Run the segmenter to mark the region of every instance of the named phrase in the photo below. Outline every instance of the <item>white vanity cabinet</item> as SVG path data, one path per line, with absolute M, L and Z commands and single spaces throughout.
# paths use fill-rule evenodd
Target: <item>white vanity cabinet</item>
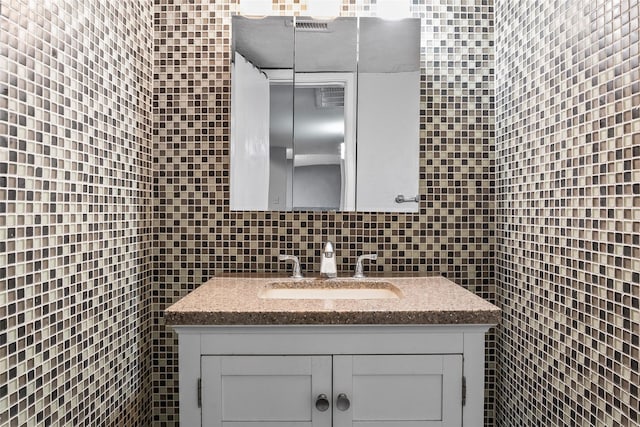
M 399 427 L 430 426 L 460 426 L 462 413 L 461 389 L 462 379 L 462 355 L 337 355 L 333 356 L 202 356 L 201 361 L 201 396 L 202 426 L 210 427 L 233 426 L 245 426 L 267 427 L 287 425 L 315 427 L 379 426 L 381 422 Z
M 218 326 L 173 326 L 179 336 L 180 420 L 182 426 L 233 427 L 352 427 L 392 427 L 481 426 L 483 422 L 484 336 L 490 325 L 374 325 Z

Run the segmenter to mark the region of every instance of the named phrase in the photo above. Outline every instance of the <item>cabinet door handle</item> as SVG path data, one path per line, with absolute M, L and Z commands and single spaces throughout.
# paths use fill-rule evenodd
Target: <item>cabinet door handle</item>
M 316 408 L 321 412 L 325 411 L 329 408 L 330 404 L 328 399 L 326 395 L 325 394 L 321 394 L 317 396 L 315 404 Z
M 348 410 L 350 406 L 350 401 L 346 394 L 342 393 L 341 393 L 337 396 L 336 405 L 336 406 L 339 410 L 344 411 Z

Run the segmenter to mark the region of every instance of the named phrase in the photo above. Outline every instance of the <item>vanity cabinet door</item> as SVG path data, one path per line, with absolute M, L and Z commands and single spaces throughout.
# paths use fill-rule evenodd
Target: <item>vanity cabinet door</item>
M 351 356 L 334 356 L 333 364 L 334 398 L 334 427 L 433 427 L 437 426 L 458 427 L 462 426 L 462 355 L 355 355 Z
M 331 356 L 201 356 L 202 392 L 202 426 L 222 427 L 331 427 Z M 317 398 L 322 395 L 327 396 L 325 408 L 325 400 Z

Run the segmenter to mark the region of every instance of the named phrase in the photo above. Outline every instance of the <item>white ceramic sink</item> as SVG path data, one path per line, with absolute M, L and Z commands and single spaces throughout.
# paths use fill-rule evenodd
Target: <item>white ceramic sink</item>
M 355 280 L 337 280 L 332 280 L 321 281 L 289 282 L 274 282 L 269 284 L 259 292 L 259 297 L 263 299 L 319 299 L 342 300 L 365 300 L 396 299 L 401 298 L 402 294 L 398 288 L 390 283 L 386 282 L 365 281 Z

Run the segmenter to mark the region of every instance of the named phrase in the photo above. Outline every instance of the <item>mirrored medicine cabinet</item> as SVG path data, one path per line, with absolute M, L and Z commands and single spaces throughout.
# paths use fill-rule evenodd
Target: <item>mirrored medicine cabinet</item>
M 406 19 L 393 21 L 367 17 L 341 17 L 330 20 L 318 20 L 308 17 L 289 17 L 271 16 L 257 20 L 236 15 L 232 19 L 232 68 L 230 201 L 232 210 L 316 211 L 321 210 L 351 211 L 418 212 L 419 154 L 420 19 Z

